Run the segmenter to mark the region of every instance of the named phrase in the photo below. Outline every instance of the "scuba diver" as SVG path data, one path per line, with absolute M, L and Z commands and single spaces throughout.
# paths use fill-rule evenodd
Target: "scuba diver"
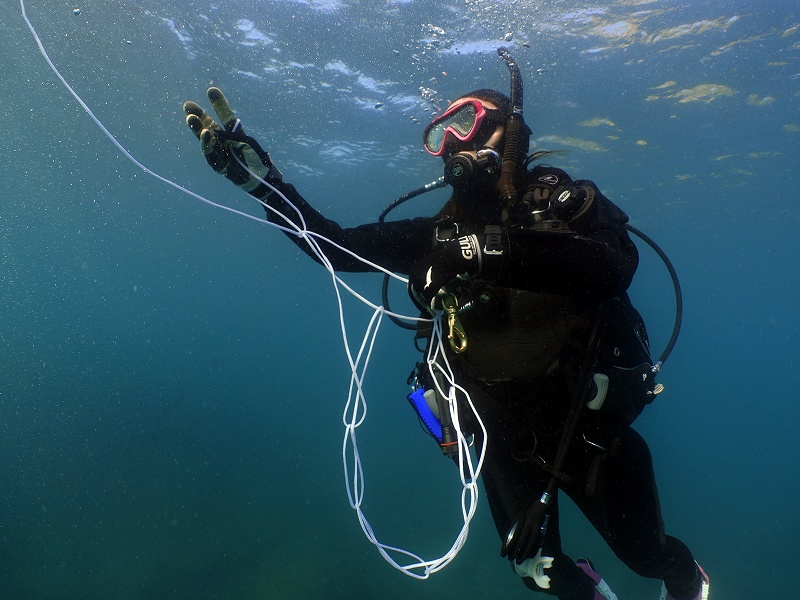
M 408 277 L 409 296 L 428 319 L 416 328 L 417 339 L 430 345 L 430 318 L 446 320 L 441 331 L 448 331 L 447 358 L 460 384 L 469 393 L 476 413 L 458 407 L 459 425 L 466 435 L 487 443 L 482 475 L 489 506 L 501 541 L 501 552 L 528 588 L 567 600 L 617 599 L 588 559 L 571 560 L 562 550 L 559 523 L 559 492 L 573 501 L 621 561 L 639 576 L 663 580 L 661 600 L 707 600 L 710 581 L 685 544 L 665 533 L 650 452 L 644 439 L 629 425 L 660 390 L 653 380 L 660 367 L 652 364 L 645 325 L 626 294 L 638 266 L 638 252 L 626 229 L 628 217 L 589 180 L 573 180 L 565 171 L 541 162 L 548 152 L 528 154 L 530 130 L 523 119 L 520 70 L 505 49 L 498 50 L 512 77 L 511 96 L 483 88 L 460 96 L 424 129 L 424 150 L 444 161 L 444 181 L 452 187 L 452 196 L 435 216 L 343 227 L 314 210 L 281 173 L 258 143 L 246 134 L 219 88 L 207 90 L 219 123 L 194 102 L 185 102 L 186 123 L 198 138 L 207 164 L 268 207 L 268 219 L 278 225 L 289 221 L 334 243 L 319 242 L 336 271 L 376 271 L 347 251 Z M 446 409 L 437 412 L 442 422 L 439 443 L 445 455 L 454 458 L 453 444 Z M 421 390 L 436 389 L 436 371 L 419 364 L 414 378 Z M 301 249 L 318 261 L 301 235 L 288 235 Z M 440 396 L 428 408 L 443 408 Z

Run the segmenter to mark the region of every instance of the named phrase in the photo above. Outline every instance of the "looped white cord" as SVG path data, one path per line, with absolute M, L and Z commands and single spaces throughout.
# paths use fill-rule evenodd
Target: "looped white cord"
M 447 399 L 458 441 L 459 455 L 459 471 L 462 483 L 461 503 L 463 526 L 451 548 L 440 558 L 427 561 L 409 551 L 379 542 L 361 508 L 365 487 L 364 474 L 358 449 L 356 431 L 366 418 L 367 405 L 363 390 L 363 382 L 383 315 L 388 313 L 381 306 L 373 304 L 355 292 L 337 276 L 328 258 L 321 249 L 317 240 L 333 243 L 320 235 L 306 230 L 304 221 L 301 229 L 284 215 L 264 204 L 266 208 L 278 215 L 301 235 L 331 275 L 338 304 L 343 343 L 351 370 L 351 379 L 347 402 L 343 414 L 345 430 L 342 449 L 342 458 L 348 499 L 367 538 L 389 564 L 409 576 L 422 580 L 443 568 L 453 560 L 467 540 L 470 523 L 476 512 L 479 493 L 477 482 L 485 456 L 487 435 L 485 428 L 467 391 L 456 382 L 444 349 L 441 318 L 433 319 L 432 339 L 427 358 L 428 369 L 432 375 L 436 372 L 442 374 L 449 387 L 448 391 L 440 388 L 437 377 L 430 377 L 436 384 L 439 392 Z M 340 286 L 344 287 L 351 293 L 374 310 L 354 361 L 347 336 Z M 481 444 L 477 467 L 473 463 L 468 442 L 460 427 L 457 392 L 463 396 L 481 429 Z M 253 176 L 276 193 L 302 218 L 297 208 L 275 187 L 251 172 Z M 386 273 L 391 273 L 336 244 L 332 245 Z M 410 564 L 400 564 L 392 554 L 414 559 Z M 348 447 L 352 453 L 352 472 L 348 465 Z
M 444 350 L 441 319 L 434 319 L 432 338 L 427 359 L 427 367 L 431 374 L 440 373 L 449 387 L 447 391 L 439 386 L 438 377 L 433 377 L 439 392 L 447 399 L 458 441 L 459 469 L 462 485 L 461 506 L 464 525 L 449 551 L 439 558 L 427 561 L 408 551 L 379 542 L 361 507 L 365 493 L 364 474 L 358 450 L 356 431 L 366 418 L 367 405 L 363 390 L 363 383 L 383 316 L 387 314 L 411 321 L 427 320 L 388 312 L 380 305 L 367 300 L 339 278 L 318 242 L 324 241 L 368 265 L 405 283 L 406 279 L 307 229 L 301 213 L 279 190 L 250 171 L 253 176 L 284 200 L 298 215 L 300 225 L 263 203 L 265 207 L 279 216 L 288 226 L 284 226 L 211 201 L 150 170 L 129 153 L 101 122 L 60 73 L 48 55 L 36 31 L 27 17 L 24 0 L 20 0 L 21 13 L 44 59 L 60 81 L 109 140 L 125 157 L 147 174 L 209 205 L 274 227 L 304 239 L 331 275 L 338 304 L 343 343 L 351 371 L 350 389 L 343 414 L 345 430 L 342 454 L 348 499 L 368 540 L 375 545 L 379 552 L 393 567 L 414 578 L 425 579 L 451 562 L 466 541 L 470 523 L 476 511 L 478 496 L 477 480 L 482 467 L 486 449 L 486 431 L 468 394 L 455 380 Z M 372 308 L 373 312 L 357 355 L 353 358 L 346 332 L 346 326 L 340 286 Z M 461 429 L 459 419 L 459 396 L 461 396 L 475 415 L 481 429 L 481 445 L 476 466 L 469 449 L 469 444 Z M 393 554 L 413 560 L 407 564 L 400 564 L 393 558 Z M 352 449 L 352 480 L 348 462 L 348 447 Z

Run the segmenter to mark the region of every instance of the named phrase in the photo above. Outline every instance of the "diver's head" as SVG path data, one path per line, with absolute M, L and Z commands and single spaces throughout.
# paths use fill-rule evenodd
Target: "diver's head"
M 511 101 L 507 96 L 494 90 L 480 89 L 468 93 L 453 101 L 446 111 L 427 126 L 423 135 L 424 147 L 432 155 L 442 157 L 445 162 L 445 180 L 454 187 L 455 192 L 483 191 L 498 180 L 503 149 L 506 123 L 511 112 Z

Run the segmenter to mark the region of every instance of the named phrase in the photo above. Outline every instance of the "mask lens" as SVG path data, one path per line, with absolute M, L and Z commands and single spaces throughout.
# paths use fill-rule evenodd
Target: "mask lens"
M 463 137 L 466 137 L 471 131 L 475 124 L 476 111 L 474 106 L 470 103 L 465 105 L 452 114 L 447 126 L 452 128 Z
M 462 141 L 468 140 L 477 128 L 477 115 L 475 106 L 471 101 L 458 107 L 452 112 L 447 112 L 429 125 L 425 133 L 424 143 L 427 150 L 434 155 L 441 153 L 448 130 Z

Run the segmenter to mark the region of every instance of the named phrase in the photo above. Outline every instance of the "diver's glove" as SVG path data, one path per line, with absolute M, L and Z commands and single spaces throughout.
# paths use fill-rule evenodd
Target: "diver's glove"
M 283 178 L 280 172 L 274 165 L 268 153 L 262 149 L 259 143 L 244 132 L 240 120 L 236 117 L 222 91 L 214 86 L 207 90 L 207 95 L 220 120 L 221 126 L 197 104 L 191 101 L 184 102 L 183 108 L 188 125 L 200 141 L 202 151 L 208 163 L 216 172 L 221 174 L 248 193 L 261 200 L 266 200 L 273 191 L 259 179 L 274 185 L 282 182 Z
M 441 299 L 463 282 L 478 275 L 490 280 L 498 277 L 504 261 L 507 238 L 498 226 L 487 226 L 482 234 L 467 235 L 447 242 L 430 254 L 416 263 L 410 271 L 408 288 L 411 298 L 419 308 L 432 314 L 441 307 Z
M 546 492 L 525 511 L 521 512 L 506 536 L 500 552 L 501 556 L 520 564 L 535 555 L 538 549 L 542 547 L 546 533 L 552 494 Z

